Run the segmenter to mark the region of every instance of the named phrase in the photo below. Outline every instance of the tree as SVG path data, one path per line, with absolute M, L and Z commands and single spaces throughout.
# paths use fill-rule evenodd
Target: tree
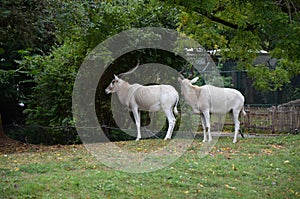
M 19 64 L 15 61 L 22 58 L 22 54 L 25 50 L 37 54 L 42 54 L 47 52 L 54 42 L 53 30 L 54 28 L 51 19 L 51 15 L 47 10 L 48 4 L 48 0 L 41 0 L 43 1 L 35 0 L 30 1 L 20 0 L 13 1 L 7 0 L 2 0 L 0 3 L 0 60 L 0 111 L 2 114 L 3 123 L 7 124 L 20 119 L 22 116 L 22 111 L 20 108 L 19 104 L 22 100 L 23 95 L 30 92 L 31 85 L 25 84 L 25 80 L 27 80 L 27 76 L 18 72 L 20 71 Z
M 2 139 L 6 137 L 3 129 L 2 121 L 1 112 L 0 115 L 0 139 Z
M 293 77 L 297 77 L 300 73 L 300 53 L 299 49 L 300 45 L 299 34 L 300 36 L 300 17 L 299 13 L 300 5 L 293 0 L 283 0 L 249 1 L 239 0 L 235 1 L 227 0 L 201 1 L 167 0 L 169 4 L 178 6 L 182 11 L 178 30 L 195 39 L 208 50 L 220 50 L 221 55 L 224 59 L 228 59 L 238 61 L 238 69 L 248 71 L 248 75 L 254 80 L 254 86 L 258 89 L 263 91 L 280 89 L 286 84 L 288 84 Z M 270 52 L 271 56 L 278 59 L 276 67 L 270 68 L 263 64 L 255 66 L 252 64 L 255 57 L 257 57 L 259 50 L 266 50 Z
M 25 111 L 27 118 L 26 123 L 32 125 L 40 125 L 50 127 L 54 129 L 58 127 L 63 129 L 68 128 L 73 126 L 72 107 L 72 97 L 73 85 L 79 68 L 84 58 L 93 48 L 106 39 L 125 30 L 147 26 L 160 26 L 175 29 L 178 22 L 178 10 L 158 1 L 152 0 L 146 3 L 142 0 L 106 1 L 93 1 L 95 0 L 73 2 L 52 0 L 50 3 L 49 11 L 55 13 L 53 20 L 56 29 L 55 34 L 57 41 L 49 53 L 45 55 L 28 53 L 24 52 L 22 61 L 19 62 L 22 68 L 22 72 L 27 75 L 33 85 L 31 94 L 26 96 L 26 100 L 27 107 Z M 118 67 L 114 72 L 117 73 L 123 69 Z M 65 130 L 59 133 L 67 133 Z
M 263 90 L 275 90 L 280 88 L 294 76 L 299 75 L 299 29 L 298 7 L 291 1 L 273 1 L 269 0 L 260 2 L 240 0 L 236 1 L 224 0 L 200 1 L 168 0 L 167 3 L 157 0 L 133 0 L 101 1 L 89 0 L 85 1 L 49 0 L 40 1 L 36 0 L 28 1 L 18 0 L 13 2 L 6 0 L 1 2 L 1 32 L 4 36 L 0 41 L 0 54 L 5 61 L 0 63 L 0 76 L 4 75 L 5 79 L 0 79 L 0 88 L 7 88 L 6 97 L 0 99 L 14 100 L 13 104 L 18 104 L 21 96 L 26 102 L 26 124 L 47 126 L 53 129 L 54 134 L 64 134 L 57 128 L 74 126 L 71 109 L 73 84 L 79 68 L 86 55 L 97 45 L 111 36 L 128 29 L 148 26 L 163 27 L 177 30 L 196 40 L 207 49 L 221 49 L 221 53 L 224 58 L 239 61 L 239 70 L 247 70 L 255 82 L 255 86 Z M 278 65 L 274 68 L 268 68 L 263 65 L 253 66 L 252 61 L 257 55 L 257 51 L 262 49 L 269 51 L 272 56 L 278 58 Z M 121 72 L 119 66 L 113 73 Z M 160 59 L 169 62 L 162 57 Z M 123 66 L 129 67 L 128 63 Z M 123 59 L 131 60 L 128 57 Z

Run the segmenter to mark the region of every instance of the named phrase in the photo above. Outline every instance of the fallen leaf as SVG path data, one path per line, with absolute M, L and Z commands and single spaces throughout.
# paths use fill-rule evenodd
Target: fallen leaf
M 233 163 L 232 166 L 232 170 L 236 171 L 237 169 Z
M 272 145 L 273 148 L 278 149 L 282 149 L 285 148 L 281 145 Z
M 272 150 L 268 149 L 263 149 L 262 152 L 268 155 L 272 154 L 274 152 Z
M 231 186 L 227 184 L 224 186 L 229 189 L 236 190 L 236 187 Z

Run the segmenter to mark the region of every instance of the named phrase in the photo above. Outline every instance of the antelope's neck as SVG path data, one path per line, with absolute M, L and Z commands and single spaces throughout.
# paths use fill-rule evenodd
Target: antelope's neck
M 132 85 L 126 82 L 125 84 L 120 87 L 118 92 L 117 93 L 119 99 L 121 103 L 122 104 L 129 107 L 130 100 L 132 99 L 132 95 L 133 96 L 135 91 L 143 85 L 136 84 L 132 84 Z

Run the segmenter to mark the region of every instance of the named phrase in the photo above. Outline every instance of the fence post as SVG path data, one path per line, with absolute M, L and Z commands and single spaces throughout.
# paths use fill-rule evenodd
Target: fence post
M 271 112 L 271 125 L 272 133 L 275 133 L 275 129 L 276 129 L 275 125 L 277 124 L 276 119 L 277 121 L 276 114 L 277 110 L 276 106 L 272 106 L 270 110 Z
M 248 131 L 250 127 L 250 116 L 251 112 L 250 109 L 250 105 L 247 105 L 247 109 L 245 110 L 246 114 L 246 117 L 244 117 L 244 127 L 247 128 Z
M 295 125 L 296 121 L 294 118 L 296 111 L 295 107 L 293 106 L 291 106 L 289 111 L 290 115 L 290 129 L 291 133 L 296 129 Z

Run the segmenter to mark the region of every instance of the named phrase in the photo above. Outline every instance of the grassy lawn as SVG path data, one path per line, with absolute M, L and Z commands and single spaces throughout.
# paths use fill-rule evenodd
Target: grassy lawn
M 135 174 L 112 170 L 98 162 L 82 145 L 70 146 L 59 146 L 45 147 L 41 150 L 32 147 L 32 151 L 7 154 L 0 153 L 0 172 L 1 176 L 0 189 L 0 198 L 300 198 L 300 136 L 291 136 L 268 138 L 239 139 L 238 144 L 232 144 L 232 138 L 220 138 L 210 154 L 202 158 L 198 158 L 197 151 L 202 145 L 201 140 L 196 140 L 183 156 L 166 168 L 151 173 Z M 153 143 L 159 140 L 144 140 L 138 144 L 134 141 L 128 143 L 132 150 L 144 147 L 144 152 L 150 150 Z

